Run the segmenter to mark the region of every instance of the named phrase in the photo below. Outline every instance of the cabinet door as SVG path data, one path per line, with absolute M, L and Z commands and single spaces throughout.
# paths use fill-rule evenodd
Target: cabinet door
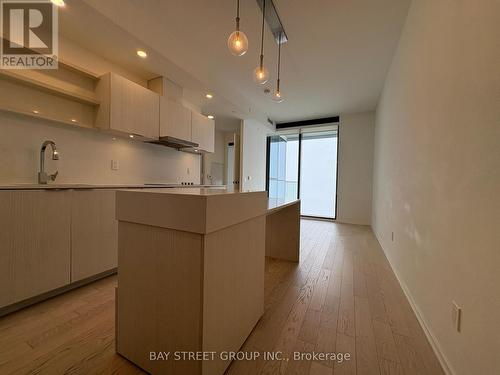
M 160 114 L 160 136 L 168 136 L 183 140 L 191 141 L 192 136 L 191 131 L 191 111 L 180 103 L 174 101 L 165 97 L 161 97 Z
M 209 119 L 203 115 L 198 113 L 192 112 L 192 141 L 199 144 L 199 149 L 203 150 L 207 152 L 214 152 L 215 132 L 215 125 L 213 120 Z
M 116 74 L 111 74 L 110 89 L 110 129 L 119 131 L 130 134 L 139 135 L 148 138 L 157 139 L 159 135 L 159 95 L 150 90 Z
M 70 283 L 70 191 L 0 191 L 0 307 L 12 304 L 66 285 Z
M 115 191 L 105 190 L 75 190 L 72 194 L 71 248 L 71 283 L 112 269 L 117 267 L 117 222 L 115 218 Z

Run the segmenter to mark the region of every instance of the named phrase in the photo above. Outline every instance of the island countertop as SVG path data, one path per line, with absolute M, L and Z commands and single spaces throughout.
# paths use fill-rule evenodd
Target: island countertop
M 298 199 L 292 199 L 272 198 L 268 198 L 268 202 L 267 206 L 268 214 L 270 214 L 277 210 L 279 210 L 288 206 L 299 203 L 301 201 Z
M 116 216 L 117 220 L 203 234 L 209 233 L 244 221 L 265 214 L 267 209 L 266 191 L 245 192 L 222 189 L 204 188 L 180 188 L 152 189 L 144 188 L 135 190 L 118 190 L 116 196 Z

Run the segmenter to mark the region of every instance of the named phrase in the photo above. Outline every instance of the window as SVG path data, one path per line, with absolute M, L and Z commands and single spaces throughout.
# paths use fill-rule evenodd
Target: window
M 288 199 L 296 199 L 298 191 L 298 169 L 299 147 L 299 134 L 285 135 L 268 137 L 268 187 L 269 197 L 273 198 Z
M 303 131 L 291 134 L 282 134 L 268 137 L 267 161 L 268 165 L 267 191 L 270 198 L 287 199 L 301 199 L 301 215 L 308 216 L 334 219 L 336 215 L 337 165 L 338 127 L 330 127 L 326 130 Z

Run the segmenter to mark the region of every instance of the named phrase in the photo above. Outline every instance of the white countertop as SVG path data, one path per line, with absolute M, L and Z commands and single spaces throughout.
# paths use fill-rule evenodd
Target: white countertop
M 272 198 L 268 198 L 268 202 L 267 209 L 268 214 L 276 211 L 285 207 L 295 204 L 300 203 L 300 199 L 290 199 Z
M 95 184 L 58 184 L 54 183 L 52 184 L 18 184 L 0 185 L 0 190 L 40 190 L 63 189 L 149 189 L 172 188 L 225 188 L 225 185 L 184 185 L 172 183 L 173 184 Z
M 255 217 L 266 215 L 267 192 L 263 191 L 244 191 L 210 188 L 190 188 L 140 189 L 118 189 L 116 193 L 116 217 L 118 221 L 204 234 L 210 233 L 223 228 L 240 223 Z
M 129 193 L 156 194 L 186 195 L 193 196 L 193 195 L 202 196 L 210 196 L 243 194 L 262 193 L 265 191 L 243 191 L 230 189 L 226 189 L 225 186 L 223 187 L 209 185 L 201 186 L 168 187 L 166 188 L 152 188 L 148 187 L 139 189 L 126 189 L 125 191 Z

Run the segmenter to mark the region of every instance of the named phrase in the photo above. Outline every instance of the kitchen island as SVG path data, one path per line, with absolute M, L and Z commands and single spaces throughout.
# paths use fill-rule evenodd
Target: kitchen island
M 300 199 L 289 199 L 269 198 L 267 206 L 266 229 L 266 256 L 278 259 L 299 262 L 300 256 Z
M 179 189 L 161 189 L 121 190 L 116 194 L 116 217 L 119 222 L 118 249 L 117 329 L 117 352 L 147 371 L 156 374 L 223 374 L 231 362 L 228 358 L 221 358 L 220 353 L 239 350 L 264 311 L 264 271 L 267 198 L 265 192 L 232 192 L 220 189 L 189 188 Z M 174 356 L 176 352 L 216 353 L 202 362 L 193 358 L 178 359 Z M 158 352 L 170 353 L 168 360 L 163 354 L 158 361 Z

